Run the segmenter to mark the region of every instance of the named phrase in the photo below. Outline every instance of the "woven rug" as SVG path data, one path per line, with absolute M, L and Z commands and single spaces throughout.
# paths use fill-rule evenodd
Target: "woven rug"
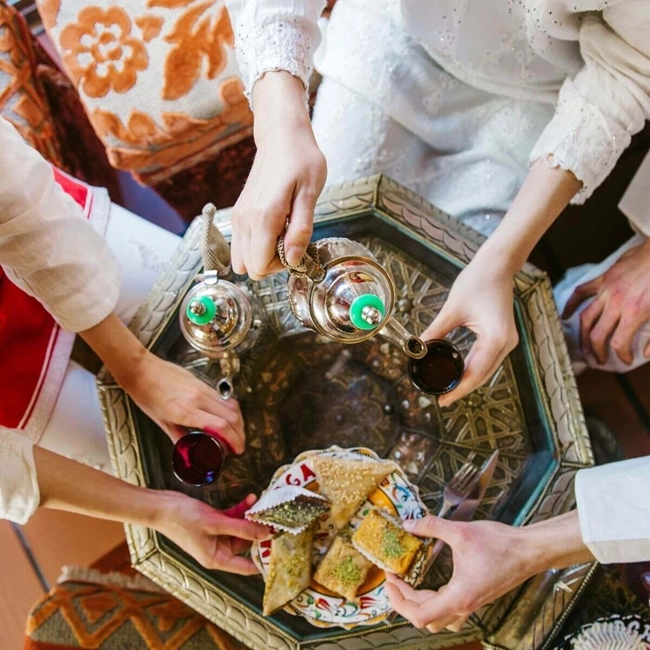
M 247 650 L 245 646 L 148 580 L 131 569 L 127 548 L 124 544 L 102 558 L 90 568 L 66 567 L 58 584 L 32 608 L 28 619 L 24 650 Z

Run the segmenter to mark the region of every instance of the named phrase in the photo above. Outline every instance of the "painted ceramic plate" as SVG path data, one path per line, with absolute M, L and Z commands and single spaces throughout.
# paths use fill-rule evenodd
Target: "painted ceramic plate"
M 364 625 L 374 625 L 384 620 L 393 611 L 384 590 L 385 582 L 384 572 L 375 567 L 369 573 L 368 578 L 359 590 L 356 600 L 349 601 L 333 593 L 315 581 L 286 607 L 285 611 L 305 617 L 312 624 L 321 627 L 338 626 L 348 628 Z M 417 487 L 411 484 L 401 470 L 397 467 L 368 498 L 349 525 L 356 528 L 367 510 L 373 506 L 383 508 L 399 519 L 415 519 L 424 517 L 429 512 L 419 497 Z M 283 466 L 275 473 L 268 489 L 275 489 L 289 485 L 301 486 L 310 489 L 317 489 L 317 479 L 310 460 L 316 455 L 326 455 L 338 457 L 361 456 L 377 462 L 381 460 L 373 451 L 365 448 L 342 449 L 334 446 L 324 450 L 307 451 L 299 455 L 291 465 Z M 324 555 L 336 531 L 329 517 L 325 516 L 319 522 L 315 538 L 313 564 L 317 564 L 320 557 Z M 251 552 L 252 558 L 265 579 L 267 574 L 270 560 L 270 541 L 254 542 Z

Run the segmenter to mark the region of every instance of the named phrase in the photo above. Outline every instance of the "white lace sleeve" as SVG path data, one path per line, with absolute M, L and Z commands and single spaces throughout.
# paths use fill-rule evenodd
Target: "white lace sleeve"
M 33 445 L 30 439 L 13 430 L 0 426 L 0 518 L 8 519 L 17 523 L 24 524 L 38 507 L 40 500 L 40 495 L 33 455 Z
M 268 71 L 287 71 L 300 79 L 305 87 L 305 97 L 307 102 L 309 81 L 313 68 L 313 55 L 320 42 L 320 33 L 317 22 L 325 5 L 325 0 L 226 0 L 235 35 L 236 55 L 243 81 L 246 95 L 252 108 L 252 92 L 255 82 Z
M 610 173 L 624 149 L 629 145 L 632 136 L 643 128 L 645 120 L 650 119 L 650 3 L 646 0 L 620 0 L 617 4 L 597 13 L 583 13 L 579 35 L 581 53 L 586 65 L 574 78 L 566 80 L 561 90 L 555 115 L 537 142 L 531 154 L 531 163 L 543 158 L 552 166 L 572 171 L 584 185 L 572 202 L 583 203 Z M 592 2 L 594 9 L 610 4 L 606 2 Z

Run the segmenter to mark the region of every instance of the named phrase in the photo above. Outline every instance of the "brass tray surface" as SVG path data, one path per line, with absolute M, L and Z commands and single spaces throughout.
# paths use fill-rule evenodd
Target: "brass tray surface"
M 445 410 L 413 387 L 406 374 L 407 358 L 381 337 L 353 346 L 334 344 L 304 329 L 288 310 L 285 273 L 248 285 L 267 310 L 268 323 L 255 348 L 241 359 L 242 369 L 235 386 L 247 424 L 247 452 L 231 460 L 216 485 L 207 490 L 194 490 L 181 485 L 171 472 L 171 444 L 166 437 L 131 401 L 104 370 L 99 385 L 115 472 L 126 481 L 150 487 L 185 491 L 218 507 L 226 507 L 252 491 L 263 491 L 274 471 L 306 449 L 365 446 L 398 462 L 421 491 L 433 494 L 427 503 L 434 513 L 440 507 L 442 487 L 473 452 L 479 464 L 498 447 L 501 459 L 477 516 L 519 525 L 546 518 L 573 508 L 573 480 L 577 470 L 594 464 L 575 383 L 547 276 L 528 265 L 516 278 L 515 312 L 521 342 L 486 386 Z M 247 578 L 206 570 L 162 536 L 139 526 L 126 526 L 134 566 L 253 649 L 272 648 L 440 648 L 481 637 L 489 647 L 544 649 L 569 612 L 592 570 L 591 564 L 543 574 L 475 614 L 460 632 L 429 635 L 404 621 L 353 630 L 315 628 L 303 619 L 282 612 L 266 620 L 261 615 L 263 584 L 259 577 Z M 314 238 L 336 235 L 356 239 L 367 245 L 396 281 L 398 318 L 412 332 L 420 335 L 441 307 L 454 279 L 481 243 L 482 238 L 388 178 L 379 176 L 327 189 L 317 207 Z M 189 228 L 177 253 L 130 326 L 153 352 L 188 368 L 210 383 L 218 377 L 218 364 L 202 358 L 185 343 L 178 326 L 178 307 L 200 266 L 198 222 Z M 436 588 L 448 581 L 453 566 L 447 549 L 427 576 L 426 586 Z M 470 331 L 458 330 L 450 337 L 465 355 L 473 342 Z M 216 221 L 227 239 L 230 234 L 229 211 L 219 212 Z

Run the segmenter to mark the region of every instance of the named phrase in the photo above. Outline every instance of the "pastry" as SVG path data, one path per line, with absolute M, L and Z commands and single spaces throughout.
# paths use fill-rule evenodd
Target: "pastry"
M 268 574 L 267 573 L 263 603 L 263 616 L 269 616 L 287 604 L 309 586 L 311 578 L 312 567 L 311 562 L 314 527 L 312 525 L 297 535 L 285 532 L 274 538 L 271 543 L 271 555 Z
M 325 497 L 300 487 L 289 486 L 282 488 L 266 491 L 255 505 L 246 512 L 245 517 L 252 521 L 276 527 L 282 530 L 296 534 L 300 532 L 329 510 L 330 506 L 329 500 Z
M 350 542 L 341 535 L 337 535 L 319 565 L 314 576 L 316 581 L 331 591 L 343 597 L 347 600 L 354 600 L 358 589 L 365 581 L 369 570 L 372 566 L 371 562 L 355 549 Z
M 352 536 L 352 542 L 355 548 L 378 567 L 395 574 L 411 582 L 417 577 L 414 573 L 421 567 L 425 549 L 422 540 L 403 530 L 398 522 L 382 511 L 373 508 L 363 520 Z
M 393 462 L 345 458 L 322 455 L 315 455 L 312 461 L 314 470 L 317 476 L 320 488 L 320 493 L 331 501 L 331 516 L 337 530 L 342 530 L 348 523 L 366 499 L 396 467 Z

